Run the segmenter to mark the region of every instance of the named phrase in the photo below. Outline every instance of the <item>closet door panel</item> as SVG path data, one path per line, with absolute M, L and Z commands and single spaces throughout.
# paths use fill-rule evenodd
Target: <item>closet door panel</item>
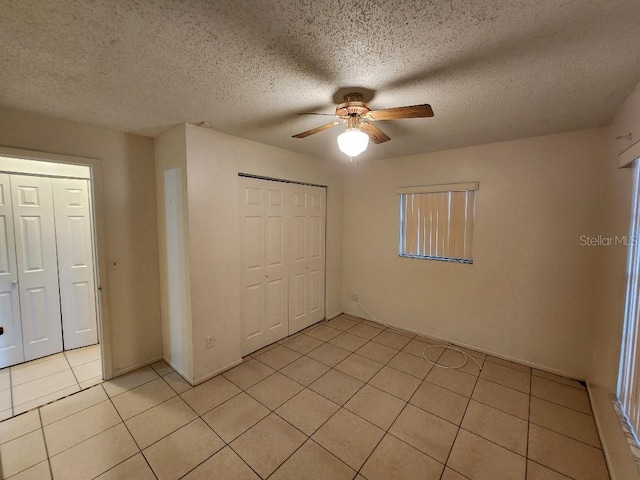
M 245 355 L 283 338 L 288 334 L 288 291 L 287 256 L 287 225 L 285 196 L 283 188 L 287 185 L 269 181 L 247 178 L 240 178 L 240 201 L 241 213 L 240 248 L 242 288 L 241 307 L 242 354 Z
M 91 210 L 89 185 L 87 180 L 76 179 L 52 178 L 58 259 L 63 336 L 65 351 L 98 343 L 94 273 Z
M 297 332 L 323 319 L 324 312 L 325 228 L 325 188 L 300 185 L 292 185 L 292 228 L 291 235 L 293 247 L 291 254 L 291 273 L 289 335 Z
M 240 240 L 242 290 L 241 295 L 241 316 L 242 354 L 246 355 L 266 345 L 265 319 L 266 315 L 265 308 L 265 295 L 264 277 L 265 273 L 264 232 L 264 206 L 261 186 L 241 180 L 240 196 L 241 217 Z
M 24 354 L 24 361 L 31 360 L 62 351 L 62 335 L 55 230 L 51 178 L 10 175 L 11 185 L 21 311 Z
M 288 245 L 287 238 L 287 221 L 286 190 L 287 184 L 267 181 L 262 181 L 265 185 L 264 191 L 265 199 L 265 242 L 266 261 L 265 282 L 267 291 L 266 302 L 267 328 L 269 332 L 269 344 L 288 336 L 288 277 L 286 263 Z
M 242 330 L 242 353 L 245 355 L 298 331 L 324 318 L 324 212 L 325 192 L 324 188 L 240 177 L 240 249 L 242 288 L 241 320 Z
M 4 329 L 4 334 L 0 336 L 0 369 L 24 361 L 24 355 L 18 285 L 18 278 L 15 243 L 10 180 L 9 175 L 0 174 L 0 324 Z
M 308 257 L 307 261 L 308 269 L 308 281 L 307 310 L 310 322 L 314 323 L 324 318 L 325 256 L 325 188 L 318 188 L 308 187 L 307 194 L 307 222 L 308 228 L 307 233 Z

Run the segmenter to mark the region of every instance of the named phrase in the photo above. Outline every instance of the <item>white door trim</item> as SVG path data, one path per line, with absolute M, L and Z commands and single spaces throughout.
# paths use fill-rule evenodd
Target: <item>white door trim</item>
M 90 199 L 93 212 L 93 229 L 95 233 L 93 243 L 96 297 L 98 332 L 101 349 L 103 376 L 105 380 L 113 378 L 113 363 L 111 351 L 111 336 L 109 310 L 107 273 L 106 236 L 104 213 L 101 160 L 93 158 L 73 156 L 19 149 L 8 147 L 0 146 L 0 155 L 20 159 L 41 161 L 45 162 L 89 166 L 91 171 L 90 185 L 91 195 Z

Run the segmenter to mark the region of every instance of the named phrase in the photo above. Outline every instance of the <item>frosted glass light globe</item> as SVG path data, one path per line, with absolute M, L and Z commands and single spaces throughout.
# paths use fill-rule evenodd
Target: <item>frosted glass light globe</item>
M 347 128 L 346 131 L 341 134 L 337 137 L 338 146 L 340 151 L 351 157 L 355 157 L 357 156 L 366 150 L 369 142 L 369 136 L 357 128 Z

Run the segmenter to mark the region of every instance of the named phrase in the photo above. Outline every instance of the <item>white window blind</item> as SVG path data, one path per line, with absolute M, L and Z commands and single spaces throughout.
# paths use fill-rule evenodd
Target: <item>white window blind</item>
M 472 253 L 475 210 L 475 193 L 478 188 L 478 183 L 466 183 L 416 187 L 404 187 L 397 189 L 400 199 L 400 256 L 452 261 L 464 263 L 473 263 Z
M 639 346 L 640 286 L 640 249 L 636 241 L 629 241 L 627 290 L 618 385 L 618 397 L 623 412 L 633 429 L 637 442 L 640 429 L 640 350 Z M 633 164 L 635 171 L 634 190 L 631 225 L 630 230 L 630 239 L 638 240 L 640 232 L 640 170 L 637 159 Z

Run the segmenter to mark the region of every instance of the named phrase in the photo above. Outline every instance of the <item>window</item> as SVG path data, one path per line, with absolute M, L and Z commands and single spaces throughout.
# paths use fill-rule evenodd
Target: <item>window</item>
M 637 241 L 640 230 L 640 170 L 637 159 L 633 164 L 635 170 L 634 188 L 630 237 L 628 254 L 627 283 L 627 292 L 618 384 L 618 398 L 623 413 L 634 430 L 636 441 L 640 426 L 640 347 L 639 343 L 640 311 L 640 246 Z
M 473 264 L 472 251 L 475 209 L 475 192 L 478 188 L 478 183 L 465 183 L 429 186 L 405 187 L 397 189 L 400 199 L 400 221 L 399 256 Z

